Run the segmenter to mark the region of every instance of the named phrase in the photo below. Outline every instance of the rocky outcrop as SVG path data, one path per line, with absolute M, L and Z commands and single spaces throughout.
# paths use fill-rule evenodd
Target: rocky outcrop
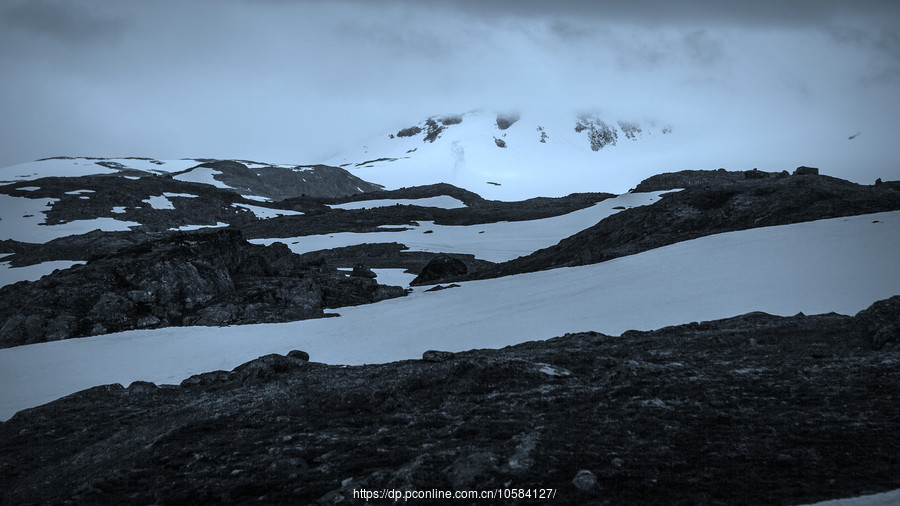
M 900 488 L 900 416 L 896 400 L 900 395 L 900 351 L 895 347 L 876 348 L 856 330 L 866 311 L 854 318 L 838 315 L 776 317 L 759 312 L 713 322 L 699 322 L 615 337 L 587 332 L 504 348 L 455 353 L 428 351 L 421 360 L 353 367 L 323 365 L 299 351 L 262 357 L 231 370 L 194 375 L 177 386 L 140 383 L 96 387 L 20 413 L 0 425 L 0 492 L 2 504 L 168 504 L 172 503 L 367 504 L 361 491 L 531 490 L 531 500 L 478 500 L 478 504 L 799 504 Z M 437 500 L 416 500 L 423 504 L 447 503 Z M 390 503 L 369 497 L 369 504 Z
M 433 281 L 446 278 L 465 275 L 468 271 L 466 263 L 459 259 L 448 255 L 438 255 L 431 259 L 417 276 L 410 284 L 413 285 L 421 285 L 432 284 Z
M 280 242 L 267 247 L 246 243 L 238 230 L 218 229 L 179 234 L 125 248 L 113 254 L 93 259 L 85 265 L 55 272 L 35 282 L 21 282 L 0 289 L 0 346 L 5 347 L 134 329 L 186 325 L 219 325 L 287 321 L 324 316 L 324 309 L 365 303 L 405 294 L 402 288 L 381 286 L 369 277 L 348 277 L 321 263 L 305 263 Z
M 784 176 L 776 174 L 762 178 L 745 178 L 742 173 L 734 179 L 723 183 L 689 185 L 684 190 L 666 194 L 652 205 L 627 209 L 606 218 L 595 225 L 561 241 L 556 245 L 466 276 L 443 278 L 434 282 L 458 281 L 462 279 L 484 278 L 543 270 L 558 267 L 592 264 L 708 235 L 753 228 L 896 210 L 900 209 L 900 193 L 889 185 L 865 186 L 826 176 Z M 711 178 L 732 178 L 731 173 L 721 174 L 715 171 L 710 174 Z M 666 186 L 676 180 L 667 180 L 655 186 Z M 694 173 L 685 175 L 694 179 Z

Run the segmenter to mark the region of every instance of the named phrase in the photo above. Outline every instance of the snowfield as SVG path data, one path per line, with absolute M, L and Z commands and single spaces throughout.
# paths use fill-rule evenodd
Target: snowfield
M 628 138 L 620 130 L 617 144 L 593 152 L 586 131 L 575 132 L 576 116 L 564 111 L 524 112 L 519 119 L 505 130 L 498 128 L 496 112 L 475 111 L 461 115 L 462 123 L 449 125 L 433 142 L 424 141 L 425 132 L 409 137 L 399 137 L 397 129 L 370 140 L 365 145 L 338 155 L 324 163 L 347 169 L 356 176 L 389 189 L 445 182 L 473 191 L 487 199 L 512 201 L 541 196 L 558 197 L 577 192 L 626 192 L 634 183 L 659 172 L 660 167 L 680 166 L 673 159 L 683 148 L 684 139 L 678 133 L 662 134 L 663 124 L 644 123 L 635 141 Z M 607 117 L 603 120 L 614 126 L 619 118 Z
M 64 260 L 62 261 L 50 261 L 22 267 L 11 267 L 9 262 L 0 262 L 0 287 L 15 283 L 21 281 L 34 281 L 39 279 L 43 276 L 51 273 L 57 269 L 65 269 L 77 265 L 83 264 L 85 262 L 80 262 Z
M 420 222 L 418 226 L 410 227 L 401 224 L 402 231 L 369 232 L 363 233 L 346 232 L 285 238 L 252 239 L 251 243 L 269 245 L 275 242 L 284 242 L 295 254 L 367 243 L 402 243 L 412 251 L 474 254 L 476 258 L 497 262 L 510 260 L 556 244 L 561 240 L 589 227 L 620 210 L 615 207 L 627 208 L 652 204 L 660 199 L 660 195 L 671 191 L 641 193 L 629 193 L 605 200 L 590 207 L 563 215 L 536 220 L 457 226 L 436 225 L 429 221 Z
M 183 327 L 137 331 L 16 347 L 0 350 L 0 418 L 7 419 L 16 412 L 95 385 L 142 380 L 165 384 L 177 383 L 195 373 L 231 368 L 262 355 L 300 349 L 308 352 L 314 361 L 337 364 L 366 364 L 418 358 L 428 349 L 459 351 L 476 348 L 494 348 L 581 331 L 594 331 L 617 335 L 628 329 L 646 330 L 694 321 L 712 320 L 759 310 L 778 315 L 828 313 L 855 314 L 877 300 L 900 294 L 900 215 L 899 211 L 726 233 L 692 240 L 599 264 L 462 283 L 460 287 L 434 292 L 415 292 L 407 297 L 336 310 L 342 317 L 285 323 L 224 327 Z
M 0 183 L 32 180 L 47 177 L 78 177 L 87 175 L 106 174 L 118 174 L 119 170 L 100 165 L 96 162 L 113 162 L 129 169 L 134 169 L 158 174 L 181 171 L 202 163 L 192 159 L 184 160 L 169 160 L 161 161 L 129 158 L 125 159 L 106 158 L 102 159 L 72 158 L 61 158 L 36 161 L 0 168 Z
M 31 199 L 0 194 L 0 240 L 11 239 L 23 242 L 40 243 L 45 243 L 57 238 L 73 235 L 80 235 L 97 229 L 105 231 L 122 231 L 127 230 L 132 226 L 140 226 L 141 223 L 117 220 L 112 218 L 97 218 L 89 220 L 78 220 L 56 225 L 45 225 L 46 212 L 53 203 L 59 200 L 54 198 Z
M 390 199 L 368 200 L 332 205 L 328 206 L 334 209 L 343 209 L 347 210 L 360 209 L 368 209 L 398 205 L 411 205 L 425 207 L 431 207 L 449 209 L 463 208 L 467 206 L 461 201 L 455 198 L 444 195 L 417 199 Z

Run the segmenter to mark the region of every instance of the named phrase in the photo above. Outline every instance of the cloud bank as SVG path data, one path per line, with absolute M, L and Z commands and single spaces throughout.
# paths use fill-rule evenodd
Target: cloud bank
M 680 2 L 478 1 L 415 2 L 410 0 L 317 2 L 300 0 L 84 1 L 28 0 L 0 6 L 0 91 L 1 166 L 54 155 L 185 157 L 236 157 L 288 163 L 310 163 L 326 159 L 344 148 L 431 116 L 480 108 L 560 111 L 597 110 L 611 115 L 673 123 L 696 156 L 695 168 L 741 165 L 780 170 L 803 162 L 845 177 L 900 179 L 895 123 L 900 115 L 900 12 L 888 2 L 770 1 L 737 4 L 697 0 Z

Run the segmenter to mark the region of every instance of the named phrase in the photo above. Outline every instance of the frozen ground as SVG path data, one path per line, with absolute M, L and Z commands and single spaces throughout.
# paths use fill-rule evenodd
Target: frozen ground
M 349 232 L 286 238 L 253 239 L 249 242 L 268 245 L 277 242 L 286 243 L 295 254 L 366 243 L 402 243 L 412 251 L 474 254 L 477 258 L 497 262 L 513 259 L 556 244 L 561 240 L 595 224 L 601 220 L 619 211 L 616 207 L 626 208 L 652 204 L 658 200 L 663 192 L 629 193 L 605 200 L 590 207 L 559 216 L 537 220 L 493 223 L 463 226 L 436 225 L 426 221 L 402 231 L 357 233 Z
M 436 292 L 415 292 L 407 297 L 336 310 L 342 317 L 276 324 L 264 324 L 218 328 L 195 327 L 137 331 L 24 346 L 0 350 L 0 418 L 7 419 L 13 413 L 95 385 L 140 380 L 175 384 L 193 374 L 232 367 L 262 355 L 298 349 L 307 351 L 314 361 L 338 364 L 364 364 L 416 358 L 431 348 L 451 351 L 498 347 L 580 331 L 595 331 L 616 335 L 628 329 L 648 330 L 674 324 L 717 319 L 757 310 L 779 315 L 828 313 L 854 314 L 874 302 L 900 293 L 900 211 L 725 233 L 689 241 L 602 263 L 465 283 L 459 287 Z

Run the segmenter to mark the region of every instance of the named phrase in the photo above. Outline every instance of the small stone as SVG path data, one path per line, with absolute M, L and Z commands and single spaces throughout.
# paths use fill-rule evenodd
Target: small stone
M 307 352 L 299 350 L 291 350 L 287 355 L 288 357 L 305 361 L 309 361 L 309 355 Z
M 585 492 L 591 490 L 595 485 L 597 481 L 597 477 L 589 470 L 580 470 L 573 479 L 572 482 L 578 489 Z

